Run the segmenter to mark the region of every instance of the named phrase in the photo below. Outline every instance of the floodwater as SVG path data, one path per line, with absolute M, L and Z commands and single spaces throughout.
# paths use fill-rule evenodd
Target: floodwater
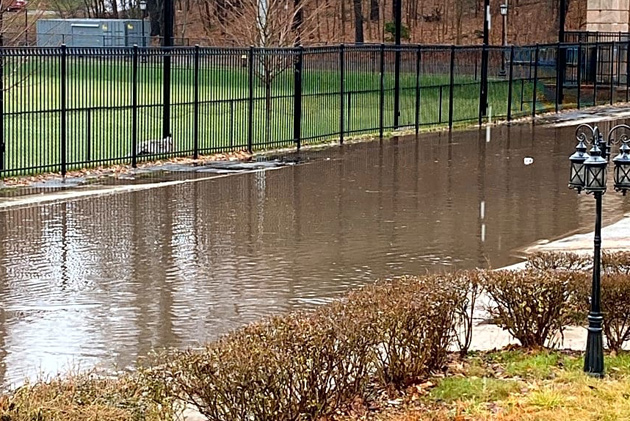
M 517 250 L 534 242 L 592 228 L 594 221 L 594 198 L 567 190 L 568 159 L 575 145 L 572 128 L 556 129 L 524 126 L 494 128 L 488 139 L 485 131 L 445 133 L 350 145 L 302 154 L 298 164 L 145 190 L 0 210 L 0 382 L 8 386 L 38 372 L 48 374 L 92 366 L 126 368 L 153 348 L 194 346 L 266 315 L 316 305 L 339 296 L 348 289 L 383 277 L 479 267 L 498 267 L 517 262 Z M 605 222 L 613 221 L 628 210 L 628 203 L 612 191 L 605 196 Z M 524 158 L 534 159 L 526 166 Z

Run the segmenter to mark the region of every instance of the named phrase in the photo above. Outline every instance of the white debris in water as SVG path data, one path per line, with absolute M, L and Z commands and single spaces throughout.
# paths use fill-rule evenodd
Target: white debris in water
M 525 157 L 523 161 L 526 166 L 533 164 L 534 160 L 532 157 Z

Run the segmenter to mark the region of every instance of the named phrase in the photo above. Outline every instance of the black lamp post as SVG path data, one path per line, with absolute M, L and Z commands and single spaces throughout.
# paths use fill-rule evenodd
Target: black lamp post
M 579 192 L 583 190 L 594 195 L 596 202 L 596 215 L 594 241 L 594 251 L 591 305 L 588 317 L 589 325 L 584 370 L 588 374 L 597 377 L 604 377 L 603 338 L 602 330 L 603 320 L 601 309 L 601 233 L 602 198 L 606 190 L 607 174 L 607 167 L 611 149 L 613 144 L 622 143 L 619 155 L 613 159 L 614 167 L 614 187 L 616 191 L 621 191 L 625 195 L 630 188 L 630 136 L 630 126 L 624 124 L 613 127 L 609 132 L 605 141 L 598 127 L 582 124 L 576 130 L 576 135 L 578 142 L 575 153 L 570 157 L 571 166 L 569 187 Z M 617 140 L 613 137 L 617 131 L 623 133 Z M 587 154 L 587 144 L 591 145 L 591 151 Z
M 500 76 L 506 76 L 506 61 L 505 57 L 506 51 L 505 51 L 507 44 L 506 23 L 508 11 L 508 5 L 509 4 L 505 3 L 500 5 L 500 13 L 502 17 L 502 42 L 503 48 L 501 56 L 502 59 L 501 64 L 501 69 L 499 73 Z
M 146 11 L 147 5 L 146 0 L 140 0 L 139 5 L 140 9 L 142 13 L 142 21 L 141 25 L 142 37 L 142 46 L 146 48 L 146 42 L 145 25 Z

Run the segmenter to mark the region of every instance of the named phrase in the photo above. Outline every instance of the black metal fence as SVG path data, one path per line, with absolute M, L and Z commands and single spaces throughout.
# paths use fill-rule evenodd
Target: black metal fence
M 486 118 L 507 119 L 572 108 L 628 101 L 628 42 L 554 44 L 517 47 L 488 47 L 487 109 L 480 101 L 483 47 L 405 45 L 398 49 L 387 45 L 341 46 L 278 49 L 189 47 L 161 48 L 0 48 L 0 176 L 48 171 L 62 171 L 103 164 L 128 163 L 135 165 L 140 161 L 179 156 L 192 156 L 239 149 L 260 150 L 336 139 L 342 142 L 349 136 L 372 133 L 381 135 L 403 127 L 417 131 L 426 126 L 482 123 Z M 399 50 L 401 62 L 397 85 L 394 62 Z

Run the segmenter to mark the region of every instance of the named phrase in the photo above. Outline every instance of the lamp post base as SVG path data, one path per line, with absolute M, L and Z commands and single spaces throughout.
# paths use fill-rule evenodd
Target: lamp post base
M 585 359 L 584 366 L 584 372 L 591 376 L 600 378 L 604 376 L 603 338 L 602 327 L 603 321 L 603 317 L 601 313 L 590 313 L 588 317 L 589 324 Z

